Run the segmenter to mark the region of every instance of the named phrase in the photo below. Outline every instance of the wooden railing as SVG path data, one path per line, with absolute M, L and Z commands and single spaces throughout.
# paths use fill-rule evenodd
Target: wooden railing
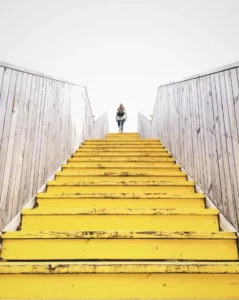
M 151 122 L 140 114 L 138 128 L 142 137 L 156 137 L 160 139 L 167 148 L 175 157 L 194 180 L 234 226 L 238 231 L 239 225 L 239 62 L 231 65 L 224 67 L 177 82 L 170 83 L 159 87 L 152 120 Z
M 85 87 L 80 86 L 42 74 L 0 62 L 0 232 L 35 194 L 38 190 L 57 169 L 80 145 L 84 139 L 93 137 L 104 138 L 108 130 L 107 113 L 94 123 L 93 116 Z

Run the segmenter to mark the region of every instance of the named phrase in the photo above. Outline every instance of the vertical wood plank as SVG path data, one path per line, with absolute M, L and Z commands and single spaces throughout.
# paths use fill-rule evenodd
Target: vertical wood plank
M 31 171 L 30 157 L 32 153 L 31 146 L 32 140 L 31 138 L 32 130 L 34 130 L 33 124 L 35 124 L 36 99 L 38 94 L 39 83 L 40 77 L 36 76 L 32 76 L 32 82 L 30 92 L 29 102 L 28 109 L 27 129 L 24 148 L 23 155 L 23 161 L 21 177 L 20 186 L 20 200 L 19 207 L 23 207 L 22 206 L 28 198 L 27 197 L 27 187 L 29 187 L 30 181 L 31 180 L 30 175 L 28 175 Z
M 1 142 L 0 157 L 0 170 L 3 170 L 0 173 L 0 191 L 1 195 L 0 208 L 0 215 L 5 215 L 6 204 L 7 192 L 9 183 L 11 164 L 11 159 L 13 148 L 15 128 L 16 128 L 15 115 L 14 115 L 12 120 L 12 113 L 14 109 L 16 97 L 15 99 L 16 87 L 17 85 L 17 94 L 19 91 L 19 86 L 21 83 L 21 78 L 19 75 L 19 79 L 17 82 L 17 75 L 18 75 L 16 71 L 12 71 L 10 85 L 8 93 L 7 101 L 7 105 L 4 123 L 2 138 Z M 0 228 L 4 225 L 3 221 L 1 218 Z M 12 125 L 11 124 L 12 121 Z
M 4 72 L 2 81 L 0 103 L 0 143 L 2 140 L 3 130 L 5 119 L 8 118 L 7 111 L 7 104 L 9 88 L 11 77 L 12 72 L 8 69 L 5 69 Z M 8 113 L 9 115 L 9 112 Z
M 26 177 L 28 181 L 28 185 L 25 188 L 25 198 L 29 198 L 31 194 L 33 194 L 35 190 L 34 185 L 34 180 L 37 175 L 38 170 L 36 169 L 37 163 L 39 160 L 39 152 L 40 142 L 39 137 L 41 133 L 42 108 L 44 104 L 43 98 L 42 96 L 44 88 L 43 86 L 44 78 L 40 77 L 36 77 L 36 84 L 34 92 L 31 100 L 33 104 L 32 109 L 32 115 L 29 135 L 28 158 L 27 168 L 26 173 Z
M 19 156 L 16 174 L 16 180 L 14 190 L 14 202 L 12 205 L 11 218 L 15 216 L 16 213 L 20 210 L 21 206 L 21 204 L 24 200 L 20 198 L 21 192 L 20 188 L 21 178 L 23 174 L 22 173 L 24 158 L 24 151 L 26 146 L 27 126 L 29 115 L 30 99 L 30 95 L 32 84 L 32 77 L 33 77 L 30 73 L 27 77 L 27 82 L 25 98 L 24 106 L 22 114 L 23 114 L 23 120 L 21 128 L 20 139 L 20 143 L 18 151 L 19 151 Z
M 206 77 L 202 77 L 201 79 L 200 77 L 201 89 L 201 102 L 202 108 L 201 112 L 202 116 L 202 123 L 203 143 L 205 162 L 205 171 L 204 175 L 205 181 L 205 186 L 206 192 L 210 199 L 212 196 L 212 187 L 211 178 L 209 158 L 208 139 L 208 132 L 206 114 L 206 99 L 207 95 L 205 95 L 205 85 L 204 78 Z
M 227 143 L 227 139 L 225 127 L 225 116 L 224 110 L 226 110 L 224 96 L 225 98 L 224 86 L 223 88 L 224 82 L 223 72 L 218 74 L 215 74 L 216 86 L 217 99 L 218 105 L 219 118 L 220 132 L 221 139 L 223 164 L 225 176 L 225 181 L 224 185 L 226 186 L 227 197 L 223 202 L 224 210 L 227 211 L 228 215 L 230 216 L 230 220 L 233 222 L 235 219 L 234 213 L 232 207 L 233 196 L 232 191 L 230 174 L 229 163 L 228 150 Z
M 204 79 L 205 104 L 206 102 L 205 109 L 205 113 L 207 128 L 208 155 L 209 159 L 209 163 L 211 178 L 211 188 L 212 192 L 210 197 L 219 208 L 222 200 L 221 195 L 221 188 L 220 175 L 218 163 L 218 156 L 216 144 L 215 123 L 215 119 L 213 106 L 212 91 L 210 76 L 206 76 Z
M 7 193 L 6 212 L 5 222 L 7 223 L 11 220 L 12 206 L 17 202 L 14 197 L 14 190 L 16 178 L 18 164 L 19 150 L 20 139 L 21 135 L 21 131 L 22 121 L 24 117 L 23 115 L 23 111 L 25 96 L 27 80 L 27 74 L 20 73 L 18 77 L 18 82 L 21 77 L 21 83 L 19 83 L 19 87 L 16 88 L 15 103 L 12 112 L 12 117 L 11 128 L 14 132 L 14 137 L 12 137 L 10 132 L 10 138 L 12 141 L 12 145 L 9 147 L 12 147 L 11 165 L 10 175 L 8 189 Z M 8 147 L 8 153 L 10 150 L 8 145 Z
M 232 190 L 233 200 L 230 206 L 232 218 L 234 217 L 233 223 L 238 226 L 239 209 L 238 194 L 239 196 L 238 185 L 238 178 L 237 174 L 239 171 L 239 169 L 236 169 L 236 166 L 239 167 L 239 162 L 237 158 L 239 152 L 239 148 L 236 123 L 235 111 L 234 106 L 232 86 L 231 77 L 230 71 L 224 71 L 223 74 L 222 90 L 223 98 L 224 115 L 226 136 L 227 136 L 228 159 L 229 161 L 230 175 Z

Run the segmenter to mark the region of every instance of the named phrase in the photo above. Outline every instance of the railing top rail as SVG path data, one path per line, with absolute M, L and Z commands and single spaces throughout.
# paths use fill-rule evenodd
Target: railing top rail
M 38 76 L 45 78 L 51 79 L 57 81 L 73 85 L 81 87 L 86 89 L 86 87 L 75 83 L 70 82 L 64 79 L 54 77 L 54 76 L 47 75 L 43 73 L 32 70 L 18 66 L 5 62 L 0 61 L 0 67 L 8 68 L 14 70 L 29 74 L 35 75 Z
M 139 111 L 138 114 L 142 117 L 143 117 L 149 121 L 150 122 L 152 121 L 145 115 Z
M 202 77 L 213 74 L 220 72 L 221 72 L 232 69 L 237 68 L 239 67 L 239 61 L 233 63 L 226 65 L 225 65 L 221 67 L 201 73 L 196 74 L 189 77 L 187 77 L 177 81 L 174 81 L 160 85 L 159 88 L 162 87 L 166 86 L 183 82 L 194 79 Z

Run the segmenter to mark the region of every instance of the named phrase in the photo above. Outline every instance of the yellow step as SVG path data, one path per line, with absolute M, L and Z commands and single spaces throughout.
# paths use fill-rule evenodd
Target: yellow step
M 171 157 L 171 154 L 170 154 L 166 151 L 152 152 L 154 153 L 148 152 L 121 152 L 115 152 L 95 151 L 89 152 L 91 151 L 83 151 L 77 150 L 73 155 L 73 157 L 120 157 L 135 158 L 150 157 L 154 158 L 159 157 Z
M 116 149 L 127 149 L 125 150 L 134 149 L 143 149 L 146 147 L 149 149 L 161 149 L 166 150 L 165 147 L 159 144 L 155 144 L 145 145 L 136 144 L 126 143 L 128 144 L 118 145 L 112 144 L 108 145 L 88 144 L 84 144 L 79 148 L 82 149 L 103 149 L 108 148 Z
M 190 208 L 197 209 L 205 207 L 205 196 L 201 194 L 186 194 L 182 195 L 164 194 L 152 194 L 148 193 L 144 194 L 130 193 L 106 193 L 98 194 L 100 193 L 84 194 L 85 193 L 79 194 L 62 194 L 42 193 L 38 193 L 37 196 L 37 201 L 40 208 L 49 208 L 53 207 L 64 208 L 133 208 Z
M 175 166 L 175 163 L 173 159 L 169 159 L 165 158 L 167 159 L 166 161 L 154 162 L 114 162 L 116 161 L 108 162 L 103 162 L 105 161 L 99 162 L 84 162 L 73 160 L 70 159 L 67 165 L 70 166 L 82 167 L 87 168 L 114 168 L 144 168 L 142 167 L 149 168 L 156 168 L 164 166 Z M 62 166 L 65 167 L 65 165 Z
M 148 192 L 167 193 L 195 193 L 195 188 L 193 182 L 185 181 L 167 181 L 163 182 L 159 181 L 130 181 L 126 182 L 120 181 L 118 182 L 114 181 L 107 180 L 103 181 L 75 181 L 67 182 L 55 181 L 51 181 L 47 183 L 47 191 L 54 193 L 69 193 L 98 192 L 96 193 L 103 192 L 101 193 L 108 192 L 106 193 L 112 192 L 116 193 L 117 192 L 140 192 L 144 193 Z
M 95 175 L 94 172 L 90 172 L 93 174 L 84 175 L 76 172 L 68 172 L 62 171 L 64 172 L 57 172 L 56 175 L 56 181 L 74 181 L 87 180 L 100 181 L 108 179 L 115 181 L 121 181 L 119 180 L 126 181 L 135 180 L 146 181 L 150 180 L 159 181 L 179 181 L 181 180 L 186 181 L 186 175 L 187 174 L 178 172 L 179 173 L 171 173 L 173 174 L 167 173 L 165 176 L 163 173 L 159 176 L 139 176 L 141 175 L 133 176 L 128 175 L 126 176 L 119 176 L 109 173 L 109 175 Z
M 117 171 L 124 172 L 142 172 L 149 171 L 153 173 L 157 174 L 157 172 L 168 172 L 166 173 L 173 172 L 180 172 L 181 168 L 180 165 L 176 164 L 169 166 L 163 165 L 155 167 L 143 167 L 137 166 L 133 167 L 113 166 L 112 167 L 102 166 L 102 164 L 100 164 L 95 167 L 92 166 L 90 167 L 83 166 L 75 163 L 71 164 L 67 163 L 69 164 L 64 164 L 63 163 L 62 168 L 64 172 L 80 171 L 89 172 L 97 172 L 100 170 L 104 172 L 113 172 Z
M 90 163 L 103 163 L 126 164 L 124 165 L 129 164 L 129 166 L 133 163 L 143 163 L 146 165 L 155 164 L 168 163 L 175 164 L 175 162 L 174 158 L 166 157 L 160 157 L 155 159 L 147 158 L 138 158 L 134 159 L 130 158 L 99 158 L 99 157 L 87 159 L 83 159 L 80 157 L 72 157 L 74 158 L 69 158 L 68 161 L 70 163 L 86 163 L 90 165 Z
M 87 140 L 83 142 L 83 145 L 107 145 L 105 146 L 114 145 L 135 145 L 142 146 L 142 147 L 146 145 L 163 145 L 158 141 L 154 141 L 136 140 L 125 141 L 111 140 L 104 140 L 96 141 L 98 140 L 89 141 Z
M 176 168 L 172 168 L 172 170 L 166 171 L 147 169 L 143 171 L 134 171 L 134 169 L 126 171 L 122 171 L 121 169 L 115 169 L 114 171 L 110 171 L 102 169 L 96 169 L 92 171 L 92 169 L 85 169 L 83 168 L 79 170 L 74 170 L 74 168 L 72 168 L 72 169 L 68 171 L 64 170 L 60 172 L 56 172 L 57 177 L 58 176 L 92 176 L 104 178 L 105 177 L 110 177 L 113 179 L 116 177 L 125 177 L 129 178 L 133 176 L 134 177 L 140 177 L 145 178 L 149 177 L 149 181 L 152 177 L 178 177 L 182 177 L 186 176 L 186 172 L 181 172 L 180 170 Z
M 167 152 L 168 153 L 165 149 L 165 148 L 160 147 L 156 148 L 142 147 L 104 147 L 90 147 L 92 148 L 86 147 L 82 147 L 76 152 L 103 152 L 112 152 L 116 153 L 121 152 L 127 152 L 129 156 L 132 153 L 138 152 L 140 156 L 140 154 L 141 152 L 146 153 L 150 152 L 153 153 Z
M 138 138 L 140 139 L 140 135 L 139 134 L 125 133 L 116 133 L 112 134 L 107 134 L 106 139 L 111 138 L 124 139 L 124 138 L 128 139 L 127 138 L 131 139 Z
M 153 162 L 172 161 L 176 161 L 172 158 L 168 156 L 170 155 L 166 154 L 165 153 L 165 157 L 122 157 L 98 157 L 100 156 L 92 157 L 94 156 L 88 157 L 81 157 L 77 155 L 73 155 L 73 157 L 67 160 L 70 162 L 73 161 L 78 161 L 83 162 L 81 161 L 90 162 L 133 162 Z
M 155 169 L 151 170 L 145 169 L 147 170 L 141 171 L 134 171 L 134 169 L 126 171 L 123 171 L 119 169 L 117 169 L 114 171 L 110 171 L 102 169 L 97 169 L 94 171 L 86 169 L 76 170 L 73 169 L 71 172 L 62 171 L 56 172 L 57 177 L 58 176 L 91 176 L 104 178 L 105 177 L 110 177 L 113 179 L 116 177 L 125 177 L 129 178 L 134 177 L 140 177 L 145 178 L 149 177 L 149 181 L 152 177 L 184 177 L 187 175 L 186 172 L 183 172 L 178 169 L 173 168 L 172 171 L 163 171 Z
M 118 262 L 67 262 L 57 261 L 49 263 L 50 262 L 6 262 L 0 264 L 1 298 L 22 299 L 115 299 L 184 299 L 238 299 L 239 273 L 239 263 L 231 262 L 143 262 L 132 263 L 126 261 Z
M 39 208 L 31 210 L 22 210 L 22 219 L 21 230 L 25 230 L 29 231 L 36 230 L 83 230 L 88 231 L 97 229 L 98 230 L 150 230 L 154 231 L 173 230 L 183 231 L 189 228 L 192 231 L 218 231 L 218 211 L 213 209 L 148 209 L 135 209 L 129 208 L 125 209 L 99 208 L 72 209 L 68 208 L 50 208 L 46 209 Z
M 209 260 L 230 261 L 238 259 L 237 243 L 235 234 L 227 232 L 195 232 L 145 231 L 62 231 L 58 230 L 56 231 L 29 231 L 11 232 L 3 233 L 2 238 L 2 251 L 1 256 L 3 260 L 90 260 L 144 260 Z

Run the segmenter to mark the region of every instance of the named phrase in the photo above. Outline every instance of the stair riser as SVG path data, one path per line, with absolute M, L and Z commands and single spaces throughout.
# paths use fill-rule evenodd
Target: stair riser
M 100 181 L 109 180 L 109 177 L 111 181 L 126 181 L 124 182 L 135 180 L 146 181 L 150 180 L 165 181 L 186 181 L 186 176 L 166 176 L 168 177 L 161 176 L 156 177 L 154 176 L 148 177 L 136 176 L 138 177 L 133 176 L 129 176 L 125 177 L 117 176 L 112 177 L 108 176 L 66 176 L 60 175 L 62 176 L 56 176 L 56 181 L 65 181 L 63 182 L 72 181 L 81 181 L 87 180 Z
M 92 152 L 84 151 L 85 152 L 79 151 L 73 154 L 73 157 L 102 157 L 102 158 L 106 157 L 119 158 L 117 157 L 132 158 L 151 158 L 170 157 L 170 155 L 168 152 L 164 151 L 151 153 L 152 152 L 109 152 L 101 151 L 95 152 L 97 151 Z
M 127 150 L 134 149 L 141 149 L 145 147 L 147 147 L 147 149 L 160 149 L 165 150 L 165 147 L 161 145 L 157 144 L 147 145 L 133 145 L 129 144 L 117 145 L 98 145 L 85 145 L 85 144 L 81 146 L 80 149 L 90 149 L 107 148 L 113 148 L 117 150 L 118 149 L 129 149 Z
M 87 198 L 79 199 L 74 199 L 68 198 L 60 199 L 50 198 L 45 199 L 38 199 L 38 204 L 40 208 L 49 208 L 54 207 L 63 208 L 133 208 L 193 208 L 204 208 L 205 206 L 204 199 L 132 199 L 91 199 Z
M 118 162 L 154 162 L 169 161 L 173 161 L 173 160 L 167 153 L 165 156 L 157 157 L 142 157 L 138 158 L 126 157 L 88 157 L 82 157 L 77 155 L 73 155 L 73 157 L 68 161 L 72 161 L 73 159 L 76 161 L 83 161 L 92 162 L 90 161 L 105 162 L 109 161 Z
M 173 158 L 167 157 L 162 157 L 155 159 L 148 158 L 144 159 L 145 158 L 140 159 L 136 159 L 114 158 L 98 158 L 84 159 L 80 157 L 71 157 L 73 158 L 69 158 L 68 161 L 70 163 L 94 163 L 109 163 L 122 164 L 120 163 L 127 164 L 135 163 L 152 164 L 159 164 L 167 162 L 174 162 L 175 164 L 175 160 Z
M 89 274 L 84 274 L 11 274 L 4 274 L 0 275 L 1 287 L 1 298 L 12 299 L 26 298 L 37 299 L 109 299 L 113 300 L 126 299 L 181 299 L 185 300 L 194 299 L 238 299 L 239 274 L 153 274 L 149 273 L 141 274 Z
M 86 141 L 82 144 L 85 145 L 94 145 L 92 146 L 99 145 L 104 145 L 108 146 L 113 145 L 137 145 L 141 146 L 150 145 L 158 145 L 162 146 L 162 144 L 158 141 L 150 141 L 152 142 L 140 140 L 141 141 L 113 141 L 113 140 L 111 141 L 107 140 L 109 141 L 100 142 Z
M 75 161 L 71 161 L 66 164 L 70 167 L 71 166 L 76 166 L 89 168 L 94 167 L 108 167 L 115 168 L 113 167 L 128 168 L 126 167 L 131 168 L 133 167 L 136 168 L 148 167 L 146 168 L 155 168 L 163 166 L 175 166 L 175 162 L 173 161 L 150 162 L 105 162 L 85 162 Z
M 62 168 L 64 172 L 73 172 L 77 171 L 83 172 L 86 174 L 94 172 L 101 172 L 103 173 L 108 172 L 106 173 L 113 172 L 126 172 L 124 173 L 131 172 L 149 172 L 152 174 L 157 174 L 160 172 L 168 172 L 166 173 L 175 172 L 181 172 L 179 167 L 178 165 L 168 166 L 170 167 L 165 166 L 156 168 L 141 167 L 121 167 L 113 168 L 109 167 L 105 168 L 95 167 L 88 168 L 80 167 L 76 167 L 75 164 L 73 166 L 69 167 L 69 165 L 63 165 L 63 168 Z
M 76 260 L 89 259 L 118 260 L 197 260 L 238 260 L 236 240 L 226 240 L 221 239 L 217 240 L 207 239 L 34 239 L 3 239 L 2 259 L 7 260 Z
M 195 191 L 194 186 L 136 186 L 138 185 L 132 186 L 106 186 L 97 186 L 93 185 L 91 186 L 49 186 L 47 187 L 47 191 L 53 193 L 65 193 L 69 194 L 80 193 L 105 193 L 103 192 L 112 193 L 137 193 L 135 192 L 142 193 L 179 193 L 177 194 L 184 193 L 195 193 Z
M 127 147 L 129 148 L 117 147 L 113 148 L 108 147 L 90 148 L 84 147 L 86 148 L 81 147 L 77 152 L 84 152 L 82 153 L 89 152 L 102 152 L 102 151 L 107 153 L 108 152 L 115 152 L 113 153 L 121 152 L 127 152 L 129 156 L 132 153 L 136 153 L 134 152 L 140 153 L 142 152 L 149 153 L 153 152 L 158 153 L 158 152 L 169 153 L 163 148 L 159 148 L 161 147 L 155 148 L 143 147 L 137 148 Z
M 104 170 L 98 169 L 98 170 L 94 172 L 87 170 L 83 169 L 85 170 L 77 171 L 72 171 L 71 173 L 63 171 L 56 172 L 57 177 L 58 176 L 67 176 L 71 175 L 73 176 L 77 175 L 82 176 L 92 176 L 97 177 L 102 176 L 106 176 L 110 178 L 119 177 L 146 177 L 150 179 L 150 178 L 155 177 L 185 177 L 186 175 L 187 174 L 176 169 L 174 172 L 161 172 L 163 171 L 153 169 L 153 171 L 151 171 L 147 170 L 143 172 L 129 170 L 125 172 L 120 170 L 116 170 L 113 172 L 108 172 Z
M 165 230 L 186 231 L 189 227 L 191 231 L 208 231 L 214 232 L 219 230 L 218 225 L 218 219 L 217 215 L 209 216 L 211 215 L 23 215 L 21 229 L 24 230 L 79 230 L 89 231 L 97 229 L 98 230 L 138 230 L 161 231 Z

